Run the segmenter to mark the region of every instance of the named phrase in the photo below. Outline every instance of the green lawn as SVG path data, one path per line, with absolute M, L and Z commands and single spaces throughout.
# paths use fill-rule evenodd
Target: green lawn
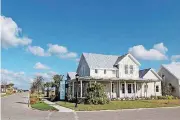
M 31 105 L 32 108 L 44 111 L 49 111 L 47 110 L 53 111 L 57 111 L 57 109 L 51 106 L 50 106 L 47 104 L 43 102 L 38 102 L 36 103 Z
M 123 109 L 127 109 L 144 108 L 148 108 L 165 107 L 171 107 L 180 106 L 180 100 L 138 100 L 134 101 L 112 101 L 108 104 L 102 105 L 92 105 L 78 104 L 78 108 L 75 109 L 74 106 L 76 104 L 67 102 L 61 102 L 63 101 L 56 103 L 58 104 L 65 107 L 73 109 L 77 111 L 87 111 L 104 110 L 112 110 Z
M 4 97 L 10 95 L 12 94 L 1 94 L 1 97 Z

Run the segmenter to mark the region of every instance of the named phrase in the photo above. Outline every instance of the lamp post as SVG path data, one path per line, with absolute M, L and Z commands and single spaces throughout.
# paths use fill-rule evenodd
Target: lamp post
M 76 79 L 76 99 L 75 108 L 77 108 L 78 100 L 77 96 L 78 98 L 78 87 L 79 75 L 77 74 L 75 75 Z

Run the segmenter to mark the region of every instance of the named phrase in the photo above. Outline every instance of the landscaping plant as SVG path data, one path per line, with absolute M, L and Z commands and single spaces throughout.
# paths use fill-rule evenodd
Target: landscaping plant
M 92 83 L 87 89 L 87 96 L 85 102 L 85 103 L 90 104 L 96 104 L 94 105 L 100 104 L 104 104 L 109 103 L 109 98 L 108 100 L 107 96 L 104 91 L 104 86 L 100 83 Z

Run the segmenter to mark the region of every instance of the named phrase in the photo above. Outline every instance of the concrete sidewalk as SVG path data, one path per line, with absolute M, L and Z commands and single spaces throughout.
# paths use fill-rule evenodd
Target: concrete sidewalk
M 74 112 L 74 110 L 67 108 L 61 106 L 49 101 L 45 99 L 43 99 L 44 102 L 49 105 L 57 109 L 58 109 L 59 112 Z

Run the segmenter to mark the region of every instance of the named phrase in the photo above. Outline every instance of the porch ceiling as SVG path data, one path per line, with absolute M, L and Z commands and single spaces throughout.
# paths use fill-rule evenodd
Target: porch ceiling
M 79 80 L 86 81 L 127 81 L 132 82 L 130 81 L 144 82 L 156 82 L 161 80 L 146 79 L 140 78 L 106 78 L 92 77 L 86 76 L 88 77 L 80 77 Z M 71 79 L 73 80 L 69 80 L 72 81 L 77 81 L 75 79 Z

